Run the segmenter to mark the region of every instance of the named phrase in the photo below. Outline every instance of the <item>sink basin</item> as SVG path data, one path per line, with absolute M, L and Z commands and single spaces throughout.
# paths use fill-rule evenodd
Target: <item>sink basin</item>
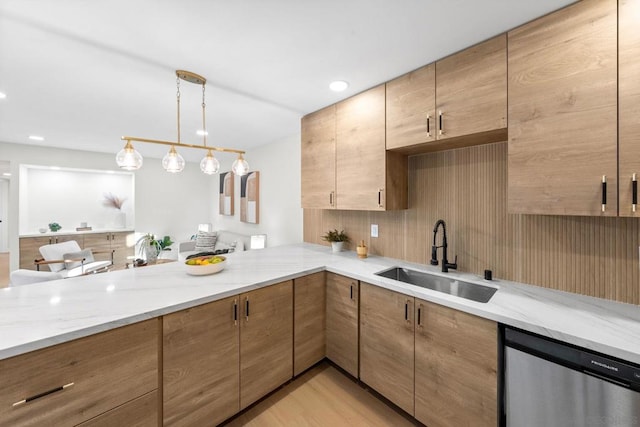
M 411 284 L 417 286 L 479 302 L 484 303 L 488 302 L 497 290 L 496 288 L 449 278 L 434 275 L 410 269 L 398 267 L 392 267 L 392 268 L 375 273 L 376 275 L 387 278 Z

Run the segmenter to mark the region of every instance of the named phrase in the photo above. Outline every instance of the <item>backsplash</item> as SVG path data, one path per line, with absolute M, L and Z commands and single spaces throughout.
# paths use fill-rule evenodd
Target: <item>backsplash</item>
M 507 214 L 507 142 L 492 144 L 409 157 L 409 209 L 403 211 L 375 212 L 304 209 L 304 242 L 327 244 L 319 237 L 328 229 L 345 229 L 352 241 L 348 249 L 355 250 L 356 243 L 364 239 L 369 247 L 369 253 L 425 264 L 429 263 L 434 224 L 439 219 L 446 220 L 450 261 L 457 253 L 459 270 L 481 275 L 485 269 L 492 269 L 494 277 L 639 305 L 640 301 L 639 247 L 640 243 L 640 220 L 633 218 L 617 218 L 523 215 Z M 379 224 L 379 238 L 369 238 L 370 224 Z

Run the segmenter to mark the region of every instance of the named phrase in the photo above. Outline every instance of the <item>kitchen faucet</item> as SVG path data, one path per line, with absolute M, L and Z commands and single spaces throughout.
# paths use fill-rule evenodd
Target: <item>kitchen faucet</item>
M 430 264 L 436 266 L 434 265 L 438 265 L 437 254 L 437 249 L 441 247 L 443 249 L 442 268 L 442 272 L 448 272 L 449 269 L 457 269 L 457 255 L 456 255 L 454 263 L 449 263 L 447 257 L 447 245 L 446 225 L 443 219 L 439 219 L 436 223 L 433 230 L 433 239 L 432 252 Z M 436 246 L 436 238 L 438 230 L 440 226 L 442 226 L 443 231 L 442 246 Z

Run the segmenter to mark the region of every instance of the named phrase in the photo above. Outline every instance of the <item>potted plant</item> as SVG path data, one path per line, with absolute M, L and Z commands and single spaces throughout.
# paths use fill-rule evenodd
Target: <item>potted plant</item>
M 334 252 L 338 252 L 342 251 L 343 246 L 344 242 L 349 242 L 350 240 L 344 230 L 339 231 L 336 229 L 330 230 L 322 236 L 322 239 L 331 243 L 333 253 Z
M 140 256 L 145 258 L 148 264 L 155 264 L 159 253 L 162 249 L 159 239 L 158 241 L 152 233 L 148 233 L 139 238 L 135 245 L 139 245 L 139 250 Z

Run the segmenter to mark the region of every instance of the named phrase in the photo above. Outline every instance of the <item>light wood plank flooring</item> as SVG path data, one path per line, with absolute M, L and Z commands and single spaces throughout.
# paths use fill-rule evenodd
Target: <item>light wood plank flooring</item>
M 350 426 L 393 427 L 413 426 L 414 424 L 396 412 L 384 403 L 362 388 L 349 378 L 327 363 L 322 363 L 279 390 L 241 415 L 227 423 L 225 427 L 251 426 L 256 427 L 271 427 L 290 426 L 303 427 L 308 426 L 321 427 Z

